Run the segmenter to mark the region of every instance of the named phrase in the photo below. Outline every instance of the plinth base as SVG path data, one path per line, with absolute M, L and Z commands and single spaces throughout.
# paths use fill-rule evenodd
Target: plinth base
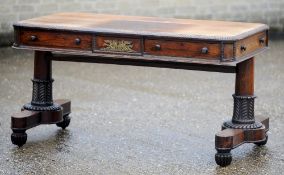
M 70 100 L 66 100 L 60 99 L 62 100 L 55 100 L 54 105 L 51 107 L 46 107 L 46 110 L 39 111 L 37 110 L 26 110 L 24 107 L 21 112 L 13 114 L 11 118 L 11 128 L 13 132 L 11 136 L 12 143 L 19 146 L 23 146 L 26 142 L 27 138 L 26 130 L 37 126 L 43 124 L 57 124 L 57 126 L 61 127 L 64 129 L 68 126 L 70 122 L 70 118 L 69 115 L 71 112 L 71 102 Z
M 240 128 L 226 128 L 226 124 L 222 126 L 222 131 L 218 132 L 215 136 L 215 147 L 217 151 L 216 155 L 215 156 L 216 163 L 221 166 L 226 166 L 230 164 L 232 159 L 230 151 L 235 148 L 245 143 L 254 143 L 259 146 L 264 145 L 266 144 L 268 139 L 267 132 L 269 129 L 269 118 L 260 118 L 257 120 L 261 122 L 261 127 L 257 128 L 246 128 L 248 127 Z

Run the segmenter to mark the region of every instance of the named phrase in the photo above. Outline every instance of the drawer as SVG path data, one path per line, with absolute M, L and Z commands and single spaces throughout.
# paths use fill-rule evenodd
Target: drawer
M 262 32 L 261 32 L 246 38 L 238 41 L 236 43 L 236 58 L 239 58 L 247 55 L 259 49 L 261 49 L 265 47 L 267 47 L 268 39 L 268 37 L 266 31 Z
M 127 54 L 142 55 L 142 39 L 138 38 L 126 37 L 122 37 L 104 36 L 100 36 L 96 35 L 98 36 L 94 36 L 93 41 L 93 52 L 112 53 L 117 54 L 121 53 L 122 54 Z
M 196 42 L 192 41 L 172 41 L 168 40 L 152 39 L 146 39 L 145 42 L 145 53 L 151 55 L 163 56 L 184 57 L 198 58 L 213 59 L 220 59 L 221 51 L 220 43 L 198 42 L 197 40 Z
M 22 45 L 40 47 L 56 48 L 63 49 L 87 50 L 91 51 L 92 45 L 92 35 L 90 34 L 82 34 L 73 32 L 51 31 L 39 30 L 35 31 L 31 30 L 21 30 L 20 33 L 20 44 Z

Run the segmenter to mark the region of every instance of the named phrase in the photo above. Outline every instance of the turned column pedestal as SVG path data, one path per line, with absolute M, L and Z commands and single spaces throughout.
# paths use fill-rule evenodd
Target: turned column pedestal
M 261 118 L 257 120 L 255 119 L 254 110 L 254 102 L 255 98 L 254 91 L 254 59 L 253 57 L 236 65 L 236 71 L 235 94 L 233 94 L 234 102 L 234 107 L 232 120 L 224 122 L 222 126 L 222 131 L 216 134 L 215 139 L 215 145 L 217 152 L 215 156 L 216 163 L 221 166 L 226 166 L 230 164 L 232 160 L 231 150 L 239 146 L 244 143 L 254 143 L 257 145 L 265 145 L 269 136 L 265 135 L 269 128 L 269 118 Z
M 35 51 L 34 66 L 34 78 L 32 79 L 33 85 L 32 101 L 29 103 L 24 105 L 21 111 L 12 115 L 11 120 L 11 128 L 13 131 L 11 138 L 13 144 L 20 146 L 25 145 L 27 138 L 26 130 L 41 124 L 56 124 L 64 129 L 69 125 L 70 121 L 69 115 L 71 111 L 71 102 L 68 100 L 57 100 L 53 101 L 52 90 L 52 85 L 53 81 L 52 76 L 52 65 L 51 58 L 52 56 L 50 52 Z

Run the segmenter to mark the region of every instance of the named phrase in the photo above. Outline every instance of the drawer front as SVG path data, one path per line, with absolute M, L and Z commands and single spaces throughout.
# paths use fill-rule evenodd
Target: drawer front
M 236 58 L 239 58 L 251 53 L 259 49 L 261 49 L 265 47 L 267 47 L 268 39 L 266 31 L 262 32 L 261 32 L 246 38 L 238 41 L 236 43 Z
M 57 31 L 59 32 L 53 31 L 38 31 L 22 30 L 20 36 L 20 44 L 28 46 L 42 47 L 55 48 L 64 49 L 87 50 L 91 51 L 92 45 L 92 35 L 90 34 L 84 34 L 68 32 L 63 32 Z
M 141 39 L 137 38 L 125 37 L 121 37 L 103 36 L 94 36 L 93 41 L 93 52 L 110 53 L 119 54 L 129 54 L 142 55 L 142 50 Z
M 150 39 L 146 39 L 145 42 L 145 53 L 147 54 L 161 56 L 185 57 L 197 58 L 212 59 L 220 59 L 221 50 L 220 43 L 195 42 L 189 41 L 174 41 L 164 40 Z

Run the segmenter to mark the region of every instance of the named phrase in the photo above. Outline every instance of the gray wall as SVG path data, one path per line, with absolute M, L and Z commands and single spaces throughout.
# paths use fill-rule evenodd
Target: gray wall
M 165 17 L 185 18 L 202 19 L 227 20 L 237 21 L 260 22 L 268 24 L 272 30 L 283 32 L 284 30 L 284 0 L 0 0 L 0 45 L 6 44 L 12 41 L 12 23 L 16 21 L 25 19 L 57 12 L 76 11 L 84 11 L 100 13 L 107 13 L 133 15 L 160 16 Z

